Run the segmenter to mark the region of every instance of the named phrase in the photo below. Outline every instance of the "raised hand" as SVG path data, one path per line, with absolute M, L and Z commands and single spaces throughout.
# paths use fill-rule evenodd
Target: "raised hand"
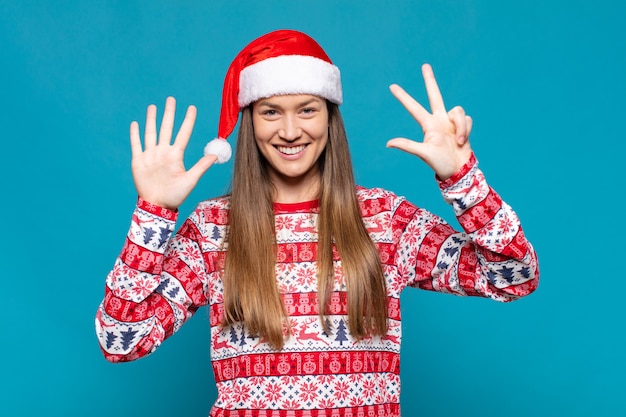
M 421 67 L 432 114 L 429 112 L 399 86 L 394 84 L 390 86 L 391 92 L 401 103 L 421 126 L 424 134 L 423 141 L 419 142 L 404 138 L 395 138 L 388 141 L 387 147 L 396 148 L 417 156 L 429 165 L 435 172 L 440 179 L 447 179 L 459 170 L 469 159 L 472 153 L 469 143 L 469 137 L 472 126 L 472 119 L 465 115 L 465 111 L 458 106 L 447 112 L 441 94 L 430 65 L 425 64 Z
M 156 120 L 157 110 L 156 105 L 150 105 L 147 110 L 143 150 L 140 136 L 138 123 L 134 120 L 130 126 L 130 138 L 132 157 L 132 170 L 134 182 L 139 196 L 144 200 L 159 206 L 171 209 L 177 209 L 189 195 L 201 177 L 216 160 L 215 156 L 204 156 L 189 170 L 185 169 L 183 158 L 185 149 L 192 133 L 197 111 L 194 106 L 189 106 L 183 122 L 177 134 L 173 144 L 171 143 L 174 121 L 176 103 L 174 97 L 167 97 L 165 109 L 159 132 L 157 136 Z

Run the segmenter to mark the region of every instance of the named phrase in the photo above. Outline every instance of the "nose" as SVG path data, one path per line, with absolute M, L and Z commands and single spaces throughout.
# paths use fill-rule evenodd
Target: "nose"
M 281 138 L 287 141 L 294 141 L 299 138 L 302 134 L 302 130 L 299 126 L 298 122 L 297 117 L 293 116 L 288 116 L 283 119 L 284 121 L 282 126 L 279 130 L 278 133 Z

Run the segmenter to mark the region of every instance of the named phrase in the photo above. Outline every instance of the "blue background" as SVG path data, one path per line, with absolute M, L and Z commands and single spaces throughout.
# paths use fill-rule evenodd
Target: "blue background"
M 128 126 L 131 120 L 143 121 L 146 105 L 155 103 L 162 107 L 167 94 L 177 97 L 180 109 L 194 103 L 198 108 L 198 121 L 186 157 L 191 165 L 201 154 L 204 144 L 216 134 L 223 77 L 232 57 L 251 39 L 276 28 L 298 28 L 316 37 L 343 72 L 345 103 L 342 108 L 352 146 L 356 174 L 360 185 L 387 187 L 456 224 L 450 208 L 442 202 L 431 172 L 418 159 L 384 147 L 386 140 L 399 135 L 421 139 L 419 127 L 387 91 L 389 83 L 400 83 L 421 102 L 426 99 L 419 69 L 423 61 L 432 63 L 448 107 L 461 104 L 475 120 L 471 143 L 490 182 L 517 211 L 540 256 L 542 279 L 538 292 L 512 305 L 410 290 L 404 293 L 403 408 L 405 416 L 626 416 L 624 292 L 623 197 L 626 49 L 626 7 L 619 1 L 446 1 L 346 2 L 73 1 L 56 2 L 38 0 L 0 3 L 1 216 L 4 232 L 1 249 L 1 416 L 207 416 L 215 395 L 209 359 L 209 327 L 204 309 L 154 355 L 131 364 L 112 365 L 102 359 L 93 330 L 94 315 L 103 293 L 105 277 L 122 245 L 136 198 L 129 166 Z M 232 165 L 213 167 L 181 209 L 184 218 L 200 200 L 225 192 Z

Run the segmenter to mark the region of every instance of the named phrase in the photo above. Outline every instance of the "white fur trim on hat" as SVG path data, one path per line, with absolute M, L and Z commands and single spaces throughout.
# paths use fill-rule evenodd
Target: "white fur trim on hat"
M 204 155 L 215 155 L 219 159 L 215 162 L 221 164 L 227 162 L 231 158 L 232 154 L 232 148 L 230 144 L 224 139 L 216 138 L 207 143 L 204 149 Z
M 339 69 L 334 65 L 321 59 L 310 56 L 296 55 L 285 55 L 277 57 L 268 58 L 244 68 L 240 73 L 238 102 L 241 109 L 259 99 L 276 95 L 295 94 L 310 94 L 320 96 L 338 105 L 342 103 L 342 89 Z

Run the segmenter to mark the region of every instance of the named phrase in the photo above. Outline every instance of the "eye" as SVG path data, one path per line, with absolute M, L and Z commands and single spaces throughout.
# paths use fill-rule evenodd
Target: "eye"
M 303 116 L 308 117 L 315 115 L 316 111 L 317 113 L 317 108 L 313 107 L 306 107 L 302 109 L 300 111 Z
M 280 116 L 280 111 L 271 107 L 263 107 L 265 108 L 260 108 L 258 113 L 262 118 L 266 120 L 271 121 L 277 120 Z

